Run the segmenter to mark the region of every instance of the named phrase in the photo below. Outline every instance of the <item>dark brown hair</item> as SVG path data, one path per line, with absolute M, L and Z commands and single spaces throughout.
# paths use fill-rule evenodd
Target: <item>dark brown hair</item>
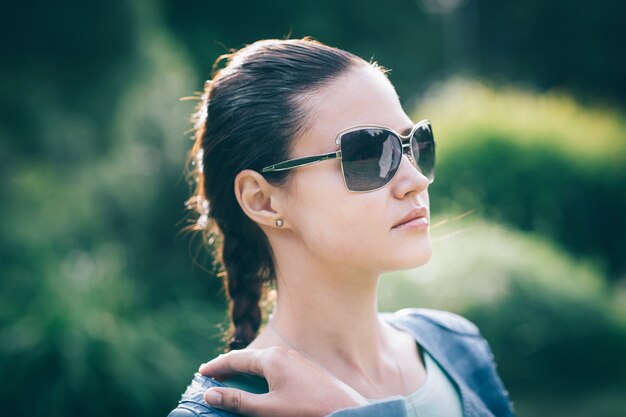
M 235 176 L 244 169 L 260 171 L 262 167 L 290 158 L 293 140 L 307 128 L 308 118 L 303 98 L 327 84 L 356 65 L 375 65 L 345 51 L 325 45 L 310 38 L 282 40 L 262 40 L 220 57 L 215 62 L 211 81 L 207 81 L 198 108 L 194 115 L 195 142 L 190 154 L 191 177 L 195 185 L 195 193 L 187 202 L 188 208 L 196 213 L 193 229 L 203 231 L 206 242 L 213 245 L 215 256 L 226 271 L 220 271 L 229 302 L 229 310 L 232 323 L 228 336 L 228 350 L 244 348 L 255 338 L 263 318 L 260 304 L 268 285 L 275 277 L 275 267 L 273 254 L 267 238 L 258 225 L 247 217 L 237 202 L 233 189 Z M 293 175 L 293 170 L 263 174 L 272 185 L 284 185 Z M 224 60 L 227 64 L 221 69 L 216 69 Z

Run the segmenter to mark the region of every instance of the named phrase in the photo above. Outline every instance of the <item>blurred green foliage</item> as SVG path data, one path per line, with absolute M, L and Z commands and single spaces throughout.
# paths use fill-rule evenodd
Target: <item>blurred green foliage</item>
M 400 307 L 427 307 L 444 309 L 462 314 L 477 324 L 493 349 L 501 376 L 515 401 L 530 415 L 547 415 L 564 416 L 614 416 L 626 410 L 626 402 L 621 394 L 626 387 L 626 360 L 622 354 L 626 349 L 626 319 L 619 306 L 621 296 L 611 291 L 599 269 L 592 263 L 575 258 L 541 234 L 517 231 L 485 221 L 474 214 L 461 218 L 452 214 L 439 214 L 433 220 L 432 236 L 434 247 L 432 259 L 428 264 L 415 270 L 384 274 L 381 280 L 379 306 L 381 310 L 394 310 Z M 589 414 L 589 403 L 599 392 L 612 394 L 606 398 L 610 406 Z
M 382 64 L 392 69 L 391 78 L 401 96 L 407 100 L 419 94 L 433 82 L 454 74 L 478 75 L 501 81 L 513 81 L 532 85 L 542 90 L 564 88 L 587 100 L 605 100 L 624 104 L 626 100 L 626 55 L 622 53 L 626 30 L 622 17 L 626 14 L 626 3 L 619 0 L 600 0 L 592 5 L 581 0 L 565 0 L 510 2 L 494 0 L 345 0 L 340 2 L 329 0 L 296 3 L 285 0 L 249 2 L 243 8 L 240 2 L 220 2 L 197 0 L 165 0 L 163 17 L 178 38 L 191 50 L 194 62 L 201 74 L 208 74 L 214 57 L 228 48 L 235 48 L 263 37 L 281 38 L 288 34 L 297 37 L 312 35 L 323 41 L 348 50 L 367 59 L 373 57 Z
M 72 31 L 102 37 L 104 45 L 85 46 L 75 60 L 86 59 L 93 67 L 68 63 L 64 75 L 55 74 L 55 64 L 47 72 L 36 66 L 28 67 L 31 76 L 17 75 L 9 96 L 15 107 L 3 116 L 0 189 L 2 220 L 0 227 L 0 347 L 1 398 L 9 415 L 167 415 L 197 366 L 219 351 L 226 310 L 217 279 L 208 279 L 215 274 L 197 242 L 180 234 L 185 218 L 184 202 L 190 192 L 182 170 L 189 142 L 183 139 L 193 105 L 178 99 L 193 92 L 195 75 L 185 56 L 159 28 L 150 8 L 138 9 L 126 8 L 114 37 L 110 26 L 92 26 L 92 31 L 71 27 L 56 36 L 72 38 Z M 65 58 L 51 54 L 38 57 L 49 62 Z M 32 16 L 48 23 L 41 9 Z M 114 15 L 100 14 L 101 19 L 116 20 Z M 72 72 L 95 73 L 71 77 Z M 114 44 L 133 40 L 123 47 Z M 194 260 L 205 266 L 194 268 Z
M 623 215 L 626 211 L 626 116 L 614 109 L 579 104 L 563 93 L 538 94 L 512 87 L 489 87 L 481 83 L 458 79 L 450 82 L 426 95 L 415 118 L 431 117 L 438 142 L 438 163 L 437 182 L 430 188 L 434 213 L 454 208 L 461 211 L 476 210 L 478 214 L 507 223 L 523 230 L 534 230 L 552 238 L 577 255 L 592 259 L 602 266 L 606 276 L 613 281 L 626 275 L 626 259 L 624 255 L 626 222 Z
M 581 2 L 527 2 L 514 5 L 490 0 L 438 1 L 324 1 L 295 3 L 279 0 L 245 4 L 191 0 L 87 3 L 71 0 L 62 3 L 12 2 L 0 14 L 2 62 L 0 69 L 0 339 L 0 396 L 6 415 L 165 415 L 174 405 L 198 364 L 219 352 L 226 311 L 220 282 L 197 238 L 179 233 L 186 223 L 183 203 L 190 192 L 183 172 L 192 102 L 178 100 L 200 89 L 214 59 L 227 50 L 261 38 L 310 35 L 386 65 L 407 109 L 433 120 L 439 152 L 437 181 L 430 187 L 433 210 L 446 220 L 465 210 L 475 210 L 471 217 L 435 228 L 436 257 L 427 267 L 381 284 L 381 307 L 428 306 L 461 312 L 476 321 L 493 346 L 504 379 L 523 415 L 614 415 L 623 409 L 624 362 L 616 352 L 623 351 L 625 306 L 623 243 L 625 118 L 622 110 L 606 103 L 626 103 L 626 56 L 622 52 L 624 2 L 613 0 L 589 7 Z M 428 91 L 429 84 L 456 74 L 528 85 L 523 89 L 453 79 Z M 576 401 L 563 408 L 555 386 L 576 393 Z M 508 226 L 510 230 L 481 220 L 481 216 Z M 568 93 L 543 93 L 557 86 Z

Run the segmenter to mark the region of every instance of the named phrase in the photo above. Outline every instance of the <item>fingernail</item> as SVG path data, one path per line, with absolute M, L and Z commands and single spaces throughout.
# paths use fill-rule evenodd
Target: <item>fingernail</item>
M 204 398 L 206 402 L 212 405 L 220 406 L 222 403 L 222 398 L 221 394 L 217 391 L 210 389 L 206 391 L 205 390 Z

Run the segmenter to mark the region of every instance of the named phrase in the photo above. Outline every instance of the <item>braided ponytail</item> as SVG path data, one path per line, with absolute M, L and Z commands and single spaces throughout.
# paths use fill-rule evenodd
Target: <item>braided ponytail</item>
M 269 285 L 275 277 L 274 257 L 266 235 L 241 209 L 233 191 L 235 177 L 241 170 L 250 169 L 260 172 L 262 167 L 289 158 L 294 139 L 306 129 L 307 120 L 302 98 L 355 65 L 369 65 L 365 61 L 349 53 L 323 44 L 308 38 L 297 40 L 262 40 L 219 58 L 215 63 L 213 79 L 207 83 L 194 116 L 195 143 L 190 153 L 190 180 L 196 192 L 187 200 L 187 207 L 196 214 L 191 229 L 202 231 L 205 241 L 213 246 L 213 260 L 217 259 L 224 269 L 217 276 L 222 276 L 229 303 L 231 325 L 227 338 L 228 350 L 245 348 L 255 337 L 264 318 L 261 307 Z M 294 174 L 293 170 L 263 173 L 266 180 L 275 186 L 285 185 Z M 215 70 L 223 60 L 227 65 L 219 71 Z
M 259 303 L 265 290 L 265 284 L 271 281 L 273 265 L 267 261 L 271 258 L 267 252 L 267 246 L 258 244 L 260 239 L 250 239 L 238 233 L 233 233 L 225 236 L 223 245 L 222 260 L 227 272 L 227 277 L 224 282 L 230 303 L 229 311 L 233 327 L 228 342 L 228 350 L 241 349 L 248 345 L 255 337 L 263 319 Z

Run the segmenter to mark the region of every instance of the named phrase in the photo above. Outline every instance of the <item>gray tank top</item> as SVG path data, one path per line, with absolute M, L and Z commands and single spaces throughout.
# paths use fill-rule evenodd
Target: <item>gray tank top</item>
M 437 363 L 426 351 L 422 350 L 426 369 L 426 378 L 422 386 L 415 391 L 403 397 L 408 417 L 462 417 L 462 406 L 460 396 L 456 387 Z M 371 403 L 380 401 L 385 399 L 368 399 Z

